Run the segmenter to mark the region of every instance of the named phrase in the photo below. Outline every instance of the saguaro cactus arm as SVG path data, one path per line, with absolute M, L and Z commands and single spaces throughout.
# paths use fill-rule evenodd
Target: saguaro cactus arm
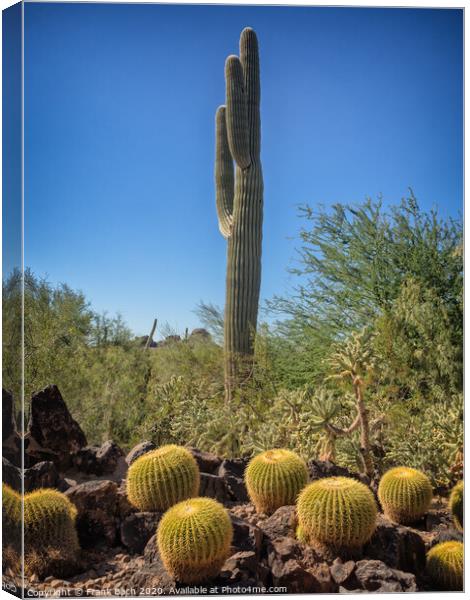
M 226 111 L 225 106 L 221 106 L 217 109 L 216 116 L 216 152 L 215 171 L 216 193 L 216 204 L 220 231 L 226 240 L 230 236 L 233 214 L 234 186 L 234 172 L 233 159 L 229 147 L 227 135 L 226 118 Z

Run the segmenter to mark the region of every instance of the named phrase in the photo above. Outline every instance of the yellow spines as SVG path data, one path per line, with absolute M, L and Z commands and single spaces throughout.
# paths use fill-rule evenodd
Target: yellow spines
M 130 503 L 142 511 L 164 511 L 180 501 L 199 495 L 200 475 L 197 462 L 189 451 L 183 447 L 175 445 L 166 445 L 143 455 L 130 465 L 127 477 L 127 495 Z
M 332 477 L 317 480 L 310 484 L 300 493 L 297 503 L 297 509 L 299 524 L 297 534 L 300 540 L 314 545 L 325 546 L 332 549 L 358 549 L 369 540 L 375 530 L 376 524 L 377 509 L 374 496 L 367 486 L 353 479 L 344 477 Z
M 159 524 L 157 534 L 157 543 L 161 558 L 166 569 L 178 582 L 192 584 L 208 580 L 217 575 L 230 552 L 230 548 L 233 536 L 233 527 L 229 516 L 224 506 L 211 498 L 193 498 L 176 504 L 165 513 Z
M 456 526 L 459 530 L 463 530 L 463 514 L 464 492 L 464 485 L 463 481 L 459 481 L 454 487 L 451 492 L 449 499 L 449 508 L 451 512 L 454 522 Z
M 8 545 L 18 550 L 21 546 L 21 495 L 18 493 L 5 483 L 2 483 L 2 523 L 4 546 Z
M 305 462 L 294 452 L 284 449 L 272 449 L 255 456 L 249 463 L 245 472 L 245 482 L 249 496 L 259 513 L 272 514 L 278 507 L 295 504 L 298 494 L 308 482 L 308 471 Z
M 31 548 L 40 550 L 46 547 L 53 548 L 71 554 L 76 553 L 79 548 L 78 539 L 75 527 L 77 512 L 75 507 L 66 496 L 57 490 L 44 488 L 31 492 L 25 496 L 24 507 L 24 527 L 26 552 Z
M 432 499 L 433 493 L 431 482 L 425 474 L 415 469 L 407 467 L 396 467 L 386 472 L 381 479 L 378 490 L 378 496 L 385 515 L 393 521 L 398 523 L 405 524 L 413 523 L 426 514 Z
M 426 568 L 427 572 L 436 586 L 441 590 L 458 591 L 463 589 L 463 544 L 458 541 L 448 541 L 436 545 L 428 552 L 426 560 Z

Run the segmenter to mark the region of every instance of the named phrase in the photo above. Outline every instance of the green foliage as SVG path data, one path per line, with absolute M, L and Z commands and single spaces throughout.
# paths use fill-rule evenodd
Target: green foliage
M 307 486 L 301 493 L 298 499 L 297 508 L 300 530 L 300 539 L 314 545 L 325 546 L 334 549 L 353 549 L 362 547 L 370 538 L 375 530 L 377 510 L 373 494 L 365 485 L 355 480 L 344 477 L 332 477 L 317 480 Z
M 452 514 L 453 518 L 455 524 L 458 529 L 463 530 L 464 508 L 464 481 L 459 481 L 454 487 L 451 492 L 449 500 L 449 507 Z
M 71 503 L 65 495 L 55 490 L 46 488 L 37 490 L 26 495 L 24 501 L 24 534 L 25 552 L 46 556 L 50 550 L 59 551 L 64 561 L 74 561 L 78 558 L 79 547 L 78 538 L 75 526 L 75 521 L 77 513 L 75 506 Z
M 225 508 L 219 503 L 212 499 L 206 498 L 195 498 L 178 503 L 166 512 L 159 524 L 157 532 L 157 541 L 159 552 L 166 570 L 179 582 L 193 584 L 211 579 L 217 575 L 230 552 L 230 548 L 233 536 L 233 527 L 229 516 Z
M 431 503 L 433 492 L 429 478 L 423 473 L 415 469 L 407 467 L 395 467 L 384 474 L 380 481 L 378 491 L 378 496 L 385 515 L 393 521 L 403 524 L 410 524 L 415 522 L 425 515 Z
M 142 511 L 164 511 L 180 501 L 196 496 L 199 492 L 200 476 L 198 465 L 190 452 L 184 448 L 174 445 L 166 445 L 143 455 L 132 463 L 127 473 L 127 496 L 130 503 Z
M 294 452 L 284 449 L 272 449 L 257 455 L 250 461 L 245 472 L 245 481 L 249 496 L 259 513 L 272 514 L 278 507 L 295 504 L 298 494 L 308 481 L 308 471 L 305 462 Z
M 463 543 L 456 541 L 448 541 L 436 545 L 427 553 L 426 570 L 436 586 L 441 590 L 448 591 L 463 591 L 463 574 L 464 556 Z

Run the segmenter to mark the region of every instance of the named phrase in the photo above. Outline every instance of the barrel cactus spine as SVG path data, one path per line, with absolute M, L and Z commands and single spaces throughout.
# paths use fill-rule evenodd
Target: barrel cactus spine
M 463 544 L 458 541 L 447 541 L 435 545 L 428 553 L 426 559 L 426 571 L 436 586 L 441 590 L 454 591 L 461 591 L 463 588 Z
M 240 38 L 240 57 L 232 55 L 227 58 L 225 66 L 226 90 L 226 104 L 218 108 L 216 114 L 216 151 L 215 170 L 216 204 L 220 231 L 228 243 L 227 256 L 226 288 L 224 331 L 225 379 L 226 397 L 229 401 L 241 377 L 245 377 L 251 366 L 257 321 L 261 276 L 261 262 L 263 203 L 263 181 L 260 157 L 260 88 L 258 42 L 255 32 L 250 28 L 244 28 Z M 237 169 L 234 174 L 234 161 Z
M 411 524 L 417 521 L 425 515 L 430 505 L 433 494 L 432 486 L 428 477 L 420 471 L 409 467 L 396 467 L 386 472 L 381 479 L 378 490 L 378 496 L 385 515 L 393 521 L 402 524 Z
M 463 481 L 459 481 L 454 487 L 451 492 L 449 499 L 449 508 L 451 512 L 453 519 L 454 523 L 459 530 L 463 530 L 463 525 L 464 489 L 464 485 Z
M 131 464 L 127 476 L 127 495 L 131 504 L 142 511 L 164 511 L 181 501 L 198 495 L 200 482 L 200 474 L 198 465 L 194 457 L 186 448 L 175 445 L 166 445 L 141 456 Z
M 284 449 L 272 449 L 255 456 L 248 465 L 245 472 L 245 481 L 249 496 L 255 506 L 258 513 L 272 514 L 278 507 L 295 504 L 299 493 L 308 481 L 308 471 L 305 462 L 294 452 Z
M 231 520 L 225 508 L 215 500 L 208 498 L 193 498 L 176 504 L 165 513 L 159 524 L 157 532 L 157 545 L 164 565 L 168 573 L 180 583 L 193 584 L 208 580 L 217 575 L 229 555 L 233 536 L 233 528 Z
M 346 477 L 332 477 L 317 480 L 310 484 L 300 493 L 297 503 L 297 511 L 299 523 L 297 534 L 301 540 L 310 544 L 335 551 L 360 549 L 372 536 L 376 527 L 377 508 L 374 497 L 369 488 L 360 482 Z

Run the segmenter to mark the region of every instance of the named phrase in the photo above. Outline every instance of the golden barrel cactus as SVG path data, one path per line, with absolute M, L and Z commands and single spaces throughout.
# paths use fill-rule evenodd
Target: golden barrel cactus
M 433 494 L 432 486 L 428 477 L 423 473 L 415 469 L 407 467 L 396 467 L 386 472 L 381 479 L 378 490 L 378 495 L 384 514 L 393 521 L 402 524 L 410 524 L 415 522 L 425 515 L 430 505 Z
M 456 526 L 459 530 L 463 530 L 463 519 L 464 497 L 464 485 L 463 481 L 459 481 L 454 487 L 451 492 L 449 499 L 449 508 L 451 512 L 454 522 Z
M 352 550 L 362 547 L 371 537 L 375 530 L 376 524 L 377 509 L 374 497 L 369 488 L 360 482 L 346 477 L 331 477 L 317 480 L 310 484 L 300 493 L 297 504 L 297 509 L 299 524 L 298 535 L 301 541 L 334 549 L 348 549 Z
M 295 504 L 299 493 L 308 482 L 308 471 L 305 462 L 294 452 L 284 449 L 272 449 L 255 456 L 249 463 L 245 472 L 245 481 L 249 496 L 259 513 L 272 514 L 278 507 Z
M 426 560 L 426 571 L 438 589 L 449 591 L 461 591 L 463 588 L 463 544 L 458 541 L 447 541 L 436 545 L 428 552 Z
M 130 465 L 127 476 L 127 495 L 131 504 L 142 511 L 164 511 L 181 501 L 198 495 L 200 482 L 200 474 L 198 465 L 192 454 L 186 448 L 175 445 L 166 445 L 143 455 Z
M 178 582 L 190 584 L 206 581 L 217 575 L 230 553 L 230 549 L 233 536 L 233 526 L 227 511 L 221 504 L 211 498 L 193 498 L 179 503 L 174 506 L 165 513 L 158 527 L 157 536 L 157 545 L 164 565 L 169 574 Z

